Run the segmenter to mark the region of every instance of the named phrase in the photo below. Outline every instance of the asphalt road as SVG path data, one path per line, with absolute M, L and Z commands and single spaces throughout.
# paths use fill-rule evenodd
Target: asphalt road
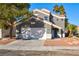
M 30 50 L 26 51 L 16 50 L 15 51 L 11 50 L 0 50 L 0 56 L 79 56 L 79 50 L 74 51 L 76 50 L 65 50 L 53 51 L 28 51 Z

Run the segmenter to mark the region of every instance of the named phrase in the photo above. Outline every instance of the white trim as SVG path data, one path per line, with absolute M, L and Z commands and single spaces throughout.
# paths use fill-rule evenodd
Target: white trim
M 44 14 L 49 16 L 49 14 L 42 11 L 38 9 L 34 9 L 36 10 L 33 10 L 33 12 L 37 11 Z
M 63 39 L 65 37 L 65 33 L 63 33 Z
M 62 37 L 61 34 L 58 33 L 58 36 L 61 38 Z
M 53 26 L 60 29 L 62 28 L 58 26 L 57 25 L 53 24 L 52 23 L 45 20 L 43 20 L 43 22 Z
M 51 13 L 53 17 L 54 16 L 58 18 L 63 19 L 67 18 L 64 16 L 59 16 Z
M 62 28 L 58 26 L 54 24 L 53 24 L 50 22 L 45 20 L 41 20 L 38 18 L 33 17 L 36 19 L 41 21 L 45 23 L 53 26 L 59 29 L 60 29 Z
M 40 9 L 34 9 L 33 11 L 35 12 L 36 11 L 40 12 L 49 16 L 50 14 L 49 15 L 50 11 L 49 10 L 42 8 L 44 9 L 38 10 Z M 52 16 L 54 16 L 61 19 L 65 19 L 67 17 L 63 16 L 59 16 L 52 13 L 51 12 Z M 45 11 L 45 12 L 44 13 L 44 11 Z M 46 12 L 47 12 L 47 13 L 46 14 Z
M 44 8 L 40 10 L 46 13 L 46 11 L 49 15 L 50 13 L 50 11 Z

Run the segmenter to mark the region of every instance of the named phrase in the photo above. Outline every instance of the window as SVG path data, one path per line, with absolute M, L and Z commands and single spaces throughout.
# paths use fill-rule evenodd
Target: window
M 62 19 L 61 19 L 62 21 L 64 20 Z
M 44 20 L 48 20 L 48 16 L 43 17 L 46 19 Z
M 49 28 L 47 28 L 47 34 L 50 34 L 51 33 L 51 29 Z
M 31 24 L 35 24 L 35 22 L 31 22 Z
M 58 22 L 58 19 L 57 20 Z

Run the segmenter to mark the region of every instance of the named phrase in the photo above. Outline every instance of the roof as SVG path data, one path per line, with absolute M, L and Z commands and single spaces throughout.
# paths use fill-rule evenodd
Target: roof
M 35 9 L 32 11 L 37 11 L 42 13 L 46 15 L 50 15 L 50 13 L 52 14 L 51 15 L 58 18 L 65 19 L 67 17 L 58 15 L 51 13 L 50 11 L 44 8 L 43 9 L 39 10 L 41 9 Z
M 65 16 L 61 16 L 51 13 L 52 16 L 62 19 L 63 19 L 67 18 Z
M 33 12 L 36 12 L 37 11 L 44 14 L 49 16 L 50 14 L 43 11 L 44 10 L 34 9 Z

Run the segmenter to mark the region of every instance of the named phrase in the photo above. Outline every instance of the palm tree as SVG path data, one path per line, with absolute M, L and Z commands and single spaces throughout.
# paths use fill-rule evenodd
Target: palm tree
M 59 13 L 59 6 L 56 4 L 53 9 L 54 12 L 56 12 L 56 14 Z
M 63 5 L 62 4 L 59 8 L 60 15 L 65 15 L 66 13 Z
M 68 18 L 66 18 L 65 21 L 65 28 L 67 28 L 68 24 Z
M 53 9 L 53 10 L 56 14 L 60 13 L 58 14 L 62 15 L 66 16 L 66 13 L 63 5 L 59 6 L 56 4 Z
M 73 35 L 73 31 L 75 31 L 76 30 L 76 26 L 72 24 L 68 24 L 67 29 L 68 29 L 70 33 L 69 32 L 69 37 L 72 37 Z

